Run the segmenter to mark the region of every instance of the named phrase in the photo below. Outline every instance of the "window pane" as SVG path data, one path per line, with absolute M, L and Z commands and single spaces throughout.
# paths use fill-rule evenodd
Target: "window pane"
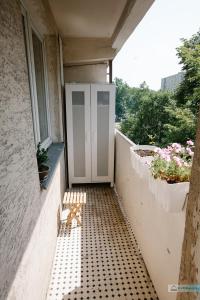
M 44 71 L 44 65 L 43 58 L 42 43 L 33 31 L 32 34 L 33 45 L 34 59 L 35 70 L 36 82 L 37 95 L 38 107 L 39 118 L 40 132 L 40 141 L 43 142 L 48 136 L 48 131 L 47 114 L 46 101 Z
M 74 176 L 77 177 L 84 177 L 85 175 L 85 107 L 84 92 L 74 91 L 72 93 L 72 102 L 73 124 L 73 140 L 74 162 Z
M 110 98 L 109 92 L 105 91 L 98 91 L 97 94 L 97 176 L 108 176 L 108 167 L 109 135 L 109 96 Z
M 26 38 L 26 20 L 23 14 L 22 17 L 22 23 L 23 27 L 24 43 L 25 47 L 26 59 L 28 74 L 29 86 L 30 97 L 31 95 L 31 81 L 29 69 L 29 65 L 28 62 L 29 64 L 28 55 L 28 46 L 27 44 L 28 42 Z M 36 146 L 36 140 L 35 135 L 34 133 L 34 138 L 35 144 Z M 32 117 L 33 115 L 33 109 L 32 111 Z M 34 121 L 34 116 L 33 119 Z

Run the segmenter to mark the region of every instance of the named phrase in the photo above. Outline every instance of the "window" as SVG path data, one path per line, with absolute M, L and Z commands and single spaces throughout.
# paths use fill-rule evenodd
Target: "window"
M 35 33 L 36 32 L 32 31 L 32 38 L 33 46 L 35 74 L 36 87 L 37 97 L 38 115 L 39 119 L 40 139 L 41 143 L 45 141 L 48 137 L 48 127 L 47 110 L 46 99 L 45 84 L 44 65 L 43 56 L 42 43 Z
M 22 17 L 25 39 L 25 44 L 28 64 L 29 74 L 29 78 L 31 94 L 34 131 L 35 142 L 36 146 L 41 141 L 42 147 L 47 148 L 51 144 L 50 131 L 49 109 L 48 100 L 47 75 L 46 70 L 45 49 L 43 39 L 31 23 L 27 14 L 24 8 L 22 8 Z

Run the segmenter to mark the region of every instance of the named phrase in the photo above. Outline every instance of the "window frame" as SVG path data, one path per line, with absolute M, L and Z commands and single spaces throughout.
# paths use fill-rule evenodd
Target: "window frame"
M 48 137 L 41 143 L 41 147 L 45 149 L 49 147 L 52 142 L 51 133 L 50 113 L 49 104 L 49 100 L 48 77 L 47 72 L 46 49 L 45 42 L 43 36 L 36 27 L 23 4 L 21 2 L 21 12 L 24 18 L 25 35 L 25 39 L 27 52 L 27 58 L 29 77 L 30 87 L 31 99 L 32 109 L 33 123 L 35 143 L 37 149 L 37 144 L 41 141 L 40 136 L 40 127 L 39 118 L 38 103 L 37 94 L 36 79 L 34 59 L 34 54 L 32 36 L 32 31 L 40 41 L 42 45 L 42 53 L 43 59 L 44 75 L 45 97 L 46 106 L 47 120 Z

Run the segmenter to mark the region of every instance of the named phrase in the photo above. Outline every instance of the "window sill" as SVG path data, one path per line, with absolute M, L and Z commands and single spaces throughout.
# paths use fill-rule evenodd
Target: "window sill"
M 47 164 L 50 168 L 49 173 L 47 179 L 40 183 L 41 187 L 41 189 L 47 189 L 52 179 L 56 169 L 58 163 L 61 155 L 63 153 L 64 147 L 64 143 L 52 143 L 48 149 L 48 157 L 49 159 Z

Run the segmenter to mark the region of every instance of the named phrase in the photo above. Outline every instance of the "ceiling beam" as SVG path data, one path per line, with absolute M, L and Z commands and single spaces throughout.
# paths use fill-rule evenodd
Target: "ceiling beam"
M 114 41 L 119 34 L 123 26 L 124 25 L 127 18 L 131 12 L 132 9 L 136 1 L 137 0 L 127 0 L 127 2 L 123 10 L 119 20 L 113 33 L 112 37 L 112 41 Z
M 70 65 L 83 63 L 96 62 L 107 61 L 111 59 L 115 56 L 115 49 L 112 48 L 112 44 L 110 39 L 106 38 L 63 38 L 63 59 L 64 65 Z
M 121 48 L 125 42 L 137 26 L 151 6 L 153 4 L 154 0 L 127 0 L 126 6 L 125 6 L 117 25 L 114 32 L 112 36 L 112 47 L 118 51 L 115 52 L 118 52 Z

